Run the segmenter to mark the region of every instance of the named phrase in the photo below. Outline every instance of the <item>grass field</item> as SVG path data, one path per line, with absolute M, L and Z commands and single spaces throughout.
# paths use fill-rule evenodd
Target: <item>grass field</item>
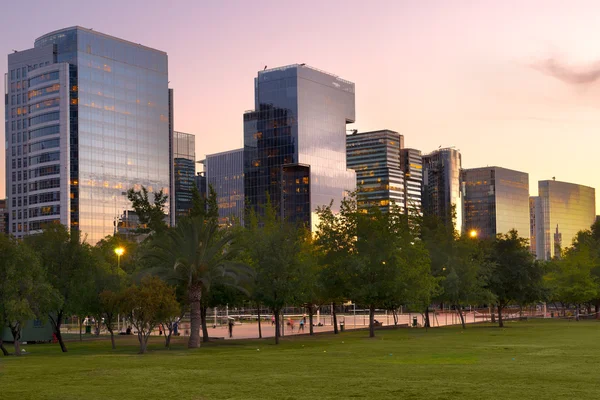
M 0 399 L 314 399 L 334 398 L 417 399 L 600 399 L 600 323 L 595 321 L 574 322 L 542 320 L 508 323 L 505 329 L 486 326 L 470 326 L 464 331 L 456 327 L 429 329 L 406 329 L 378 331 L 376 339 L 369 339 L 365 331 L 304 337 L 285 338 L 278 347 L 271 340 L 220 341 L 195 350 L 186 350 L 183 341 L 177 342 L 171 350 L 162 349 L 159 339 L 150 344 L 150 354 L 138 355 L 134 338 L 119 337 L 117 351 L 112 351 L 108 340 L 68 343 L 69 353 L 61 354 L 58 345 L 33 345 L 24 347 L 31 353 L 21 358 L 9 357 L 0 358 Z

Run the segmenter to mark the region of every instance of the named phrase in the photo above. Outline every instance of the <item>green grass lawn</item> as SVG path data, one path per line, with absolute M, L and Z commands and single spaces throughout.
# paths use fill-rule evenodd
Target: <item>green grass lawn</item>
M 471 326 L 465 331 L 455 327 L 429 329 L 406 329 L 378 331 L 376 339 L 368 339 L 366 331 L 303 337 L 285 338 L 278 347 L 271 340 L 217 341 L 197 350 L 187 350 L 181 339 L 170 350 L 163 349 L 158 339 L 152 342 L 148 355 L 138 355 L 134 338 L 118 337 L 117 351 L 112 351 L 108 340 L 68 343 L 69 353 L 61 354 L 58 345 L 38 345 L 24 346 L 30 353 L 24 357 L 0 357 L 0 399 L 11 399 L 299 399 L 347 398 L 412 399 L 600 399 L 600 323 L 595 321 L 574 322 L 544 320 L 525 322 L 509 322 L 504 329 L 486 326 Z

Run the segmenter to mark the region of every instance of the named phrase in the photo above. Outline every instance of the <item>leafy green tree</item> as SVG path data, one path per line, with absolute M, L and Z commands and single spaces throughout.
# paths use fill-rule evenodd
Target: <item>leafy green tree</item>
M 91 246 L 80 240 L 80 233 L 76 230 L 69 231 L 62 225 L 56 224 L 50 226 L 40 234 L 26 237 L 25 242 L 33 248 L 40 258 L 42 267 L 49 282 L 58 294 L 54 301 L 49 309 L 48 315 L 62 351 L 67 353 L 67 348 L 62 338 L 61 327 L 65 317 L 77 313 L 81 305 L 81 300 L 89 289 L 88 283 L 91 271 L 95 270 L 98 260 L 94 255 Z
M 124 292 L 120 291 L 115 292 L 110 290 L 104 290 L 98 295 L 99 299 L 100 316 L 104 319 L 104 323 L 111 336 L 111 340 L 112 350 L 116 349 L 114 334 L 115 325 L 117 321 L 119 313 L 123 312 L 124 298 Z
M 255 269 L 254 298 L 258 304 L 264 304 L 273 312 L 275 319 L 275 343 L 278 344 L 281 333 L 280 313 L 285 305 L 295 302 L 295 293 L 300 284 L 303 264 L 299 256 L 307 237 L 305 228 L 297 226 L 289 222 L 278 219 L 275 208 L 269 202 L 264 208 L 264 216 L 258 217 L 252 210 L 249 214 L 249 226 L 244 235 L 243 244 L 248 257 Z
M 167 229 L 168 225 L 166 221 L 166 216 L 164 211 L 165 205 L 168 199 L 168 195 L 161 190 L 155 193 L 154 193 L 152 202 L 149 198 L 149 193 L 147 188 L 142 186 L 140 191 L 137 191 L 132 188 L 127 191 L 127 197 L 131 202 L 141 224 L 145 226 L 145 228 L 140 228 L 140 232 L 145 233 L 155 232 L 156 233 L 162 233 Z
M 250 270 L 244 265 L 234 262 L 236 254 L 236 246 L 231 246 L 236 237 L 230 230 L 219 230 L 218 224 L 210 220 L 206 220 L 200 216 L 187 219 L 182 219 L 176 227 L 168 230 L 162 235 L 157 235 L 152 241 L 145 256 L 146 261 L 152 266 L 152 271 L 162 276 L 170 282 L 176 282 L 183 285 L 187 294 L 191 310 L 190 315 L 191 332 L 188 347 L 193 348 L 199 346 L 200 342 L 201 312 L 202 296 L 209 291 L 212 284 L 218 282 L 234 286 L 238 285 L 240 281 L 246 279 Z
M 495 297 L 498 311 L 499 326 L 504 327 L 502 312 L 507 305 L 514 303 L 530 302 L 541 299 L 543 283 L 543 268 L 540 263 L 536 262 L 529 249 L 527 239 L 521 238 L 516 230 L 511 230 L 509 233 L 497 236 L 492 245 L 489 262 L 492 267 L 488 280 L 487 287 Z
M 0 235 L 0 279 L 0 327 L 8 327 L 13 337 L 16 356 L 21 356 L 20 346 L 21 330 L 27 321 L 36 318 L 44 318 L 43 314 L 54 299 L 56 293 L 46 280 L 45 274 L 35 253 L 23 243 L 4 235 Z M 6 349 L 2 346 L 3 355 L 8 355 Z
M 167 284 L 159 278 L 149 276 L 144 278 L 139 286 L 134 285 L 126 289 L 123 296 L 122 306 L 128 313 L 130 321 L 137 331 L 138 339 L 140 346 L 139 354 L 144 354 L 147 350 L 148 340 L 152 331 L 155 327 L 169 316 L 180 314 L 180 307 L 175 298 L 175 289 Z

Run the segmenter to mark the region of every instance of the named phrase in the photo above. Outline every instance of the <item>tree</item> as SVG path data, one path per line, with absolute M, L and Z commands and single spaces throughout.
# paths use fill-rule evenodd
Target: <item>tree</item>
M 119 313 L 123 311 L 124 294 L 121 292 L 114 292 L 110 290 L 104 290 L 99 295 L 99 301 L 101 313 L 100 315 L 104 318 L 104 323 L 110 333 L 112 349 L 116 349 L 116 346 L 114 336 L 114 329 Z
M 158 277 L 145 277 L 139 286 L 135 285 L 128 288 L 123 295 L 123 308 L 126 309 L 129 315 L 129 319 L 137 331 L 138 338 L 140 345 L 140 354 L 144 354 L 147 350 L 147 345 L 149 337 L 152 331 L 160 322 L 165 320 L 169 316 L 178 315 L 180 311 L 180 307 L 176 300 L 174 288 L 169 286 Z
M 269 201 L 264 207 L 264 216 L 259 218 L 253 210 L 249 214 L 249 226 L 244 235 L 243 243 L 247 256 L 251 261 L 255 271 L 254 292 L 254 299 L 259 304 L 264 304 L 273 312 L 275 320 L 275 343 L 278 344 L 281 335 L 280 316 L 281 311 L 286 304 L 293 303 L 296 289 L 300 285 L 301 271 L 303 264 L 299 257 L 301 250 L 307 239 L 307 232 L 305 228 L 277 218 L 275 209 Z
M 168 225 L 165 218 L 164 208 L 169 196 L 161 190 L 155 193 L 154 194 L 152 203 L 149 198 L 148 189 L 144 186 L 142 186 L 140 191 L 137 191 L 132 188 L 128 190 L 127 195 L 128 198 L 131 202 L 141 224 L 145 226 L 145 228 L 141 228 L 139 232 L 148 233 L 150 232 L 161 233 L 167 229 Z
M 67 349 L 61 334 L 61 326 L 65 317 L 77 312 L 81 303 L 81 297 L 89 290 L 87 286 L 91 271 L 93 271 L 97 263 L 97 259 L 94 255 L 90 246 L 84 242 L 80 242 L 80 236 L 79 231 L 75 230 L 68 231 L 63 225 L 52 224 L 40 234 L 25 237 L 25 242 L 31 246 L 40 257 L 42 267 L 50 284 L 58 293 L 49 309 L 48 315 L 62 351 L 67 353 Z
M 202 297 L 210 288 L 213 283 L 218 282 L 234 286 L 248 277 L 250 272 L 247 267 L 234 261 L 236 254 L 236 247 L 231 245 L 237 237 L 230 230 L 219 230 L 218 224 L 211 220 L 206 220 L 200 216 L 182 219 L 176 227 L 168 230 L 162 235 L 157 235 L 152 241 L 145 256 L 153 271 L 168 280 L 184 285 L 191 311 L 190 316 L 191 331 L 188 347 L 193 348 L 198 347 L 200 343 L 201 311 L 201 303 Z
M 385 214 L 377 206 L 366 210 L 357 209 L 356 195 L 354 194 L 342 201 L 339 216 L 332 215 L 330 208 L 320 209 L 321 222 L 318 228 L 317 240 L 326 255 L 330 256 L 330 263 L 339 266 L 344 265 L 350 278 L 351 295 L 352 299 L 369 307 L 370 337 L 374 337 L 374 318 L 376 308 L 400 304 L 428 304 L 435 281 L 431 278 L 429 257 L 423 244 L 416 240 L 415 227 L 403 213 L 399 207 L 392 204 Z
M 13 337 L 15 352 L 16 357 L 21 355 L 20 343 L 21 331 L 26 321 L 36 318 L 44 319 L 43 314 L 48 307 L 56 293 L 46 280 L 45 274 L 35 253 L 23 243 L 4 235 L 0 235 L 0 279 L 0 327 L 8 327 Z M 8 354 L 1 341 L 0 336 L 0 343 L 4 356 Z
M 505 307 L 513 302 L 521 303 L 539 300 L 542 296 L 543 278 L 543 267 L 535 261 L 533 256 L 530 252 L 527 239 L 519 237 L 515 229 L 506 234 L 499 234 L 492 243 L 489 262 L 492 267 L 488 280 L 487 287 L 495 297 L 498 311 L 499 326 L 504 327 L 502 312 Z

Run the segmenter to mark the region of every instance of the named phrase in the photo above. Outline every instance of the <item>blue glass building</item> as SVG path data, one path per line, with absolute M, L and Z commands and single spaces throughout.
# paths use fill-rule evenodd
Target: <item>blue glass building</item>
M 260 213 L 269 196 L 272 204 L 276 207 L 281 217 L 293 222 L 303 223 L 314 229 L 318 223 L 315 212 L 317 207 L 333 203 L 334 212 L 338 209 L 341 200 L 347 192 L 355 189 L 355 173 L 346 167 L 346 124 L 355 122 L 355 103 L 354 84 L 339 77 L 302 64 L 288 66 L 260 71 L 255 79 L 255 110 L 244 113 L 244 173 L 247 207 Z
M 175 130 L 173 138 L 173 168 L 174 172 L 173 187 L 175 201 L 174 203 L 175 223 L 180 217 L 189 215 L 189 211 L 192 207 L 192 195 L 194 186 L 195 172 L 195 135 L 176 131 Z
M 168 71 L 166 53 L 81 27 L 72 27 L 49 33 L 37 39 L 32 49 L 16 52 L 8 56 L 8 73 L 6 79 L 6 167 L 9 209 L 9 231 L 17 237 L 43 229 L 48 223 L 61 223 L 81 231 L 88 242 L 93 243 L 114 232 L 118 217 L 130 206 L 125 194 L 129 188 L 148 187 L 150 191 L 168 190 L 170 177 Z
M 219 211 L 219 222 L 222 226 L 236 223 L 243 224 L 244 220 L 245 205 L 244 196 L 244 149 L 237 149 L 229 151 L 208 155 L 204 161 L 204 165 L 206 180 L 205 188 L 207 197 L 209 188 L 212 187 L 216 192 Z

